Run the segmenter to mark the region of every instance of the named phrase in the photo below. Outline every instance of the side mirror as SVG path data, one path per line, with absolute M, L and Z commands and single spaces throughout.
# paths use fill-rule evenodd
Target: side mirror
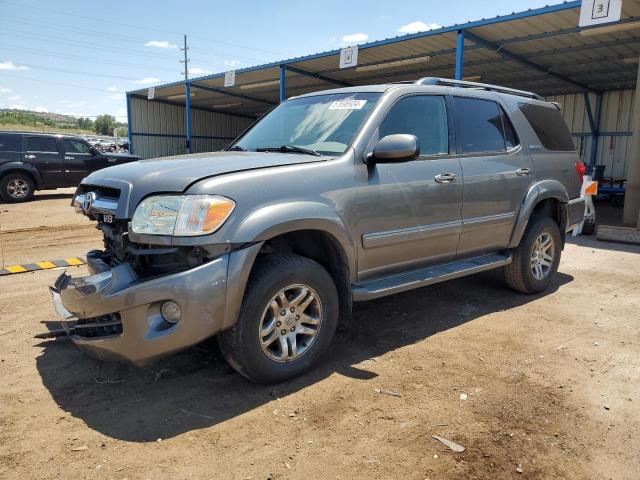
M 96 148 L 92 146 L 90 148 L 90 153 L 95 156 L 98 152 Z
M 414 160 L 418 157 L 420 152 L 416 136 L 409 134 L 394 134 L 386 136 L 379 140 L 374 149 L 367 159 L 368 163 L 397 163 L 410 161 Z

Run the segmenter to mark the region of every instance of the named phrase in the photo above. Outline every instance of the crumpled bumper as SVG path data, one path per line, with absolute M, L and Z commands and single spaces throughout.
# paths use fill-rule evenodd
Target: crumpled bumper
M 65 321 L 71 339 L 79 346 L 100 358 L 119 359 L 142 365 L 197 343 L 223 329 L 227 288 L 227 272 L 230 255 L 226 254 L 205 264 L 185 271 L 148 280 L 140 280 L 129 264 L 124 263 L 112 268 L 87 256 L 91 276 L 75 278 L 63 273 L 51 288 L 55 310 Z M 181 318 L 175 325 L 165 321 L 160 314 L 161 303 L 168 300 L 176 301 L 182 312 Z

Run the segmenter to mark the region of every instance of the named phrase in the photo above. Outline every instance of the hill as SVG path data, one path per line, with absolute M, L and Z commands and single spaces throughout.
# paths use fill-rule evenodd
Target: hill
M 0 129 L 9 130 L 29 130 L 47 132 L 89 134 L 97 133 L 96 128 L 96 123 L 89 118 L 72 116 L 50 112 L 39 112 L 23 110 L 0 109 Z M 113 120 L 112 126 L 124 129 L 124 133 L 126 136 L 126 123 L 115 122 L 114 117 L 106 116 Z

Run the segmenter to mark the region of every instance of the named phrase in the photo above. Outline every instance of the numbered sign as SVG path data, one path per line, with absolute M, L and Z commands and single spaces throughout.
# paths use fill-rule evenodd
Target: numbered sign
M 155 86 L 153 86 L 148 88 L 148 100 L 153 100 L 155 96 Z
M 230 70 L 232 71 L 228 71 L 225 73 L 224 82 L 224 87 L 233 87 L 235 84 L 235 70 Z
M 349 68 L 357 66 L 358 52 L 358 46 L 352 46 L 346 47 L 341 49 L 340 56 L 340 62 L 339 67 L 340 69 Z
M 619 21 L 621 17 L 622 0 L 582 0 L 579 24 L 580 27 L 585 27 L 597 25 Z

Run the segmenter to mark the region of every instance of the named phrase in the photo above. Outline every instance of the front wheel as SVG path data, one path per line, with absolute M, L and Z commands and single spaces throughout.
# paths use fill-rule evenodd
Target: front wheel
M 504 276 L 507 284 L 513 289 L 520 292 L 530 294 L 542 292 L 549 287 L 557 271 L 561 255 L 561 236 L 559 227 L 551 217 L 533 217 L 530 221 L 518 247 L 514 249 L 512 262 L 503 268 Z
M 230 365 L 247 378 L 258 383 L 277 383 L 300 375 L 311 368 L 327 348 L 335 333 L 339 312 L 337 291 L 332 278 L 324 268 L 313 260 L 295 255 L 270 255 L 259 260 L 250 277 L 237 323 L 231 328 L 220 333 L 218 337 L 221 351 Z

